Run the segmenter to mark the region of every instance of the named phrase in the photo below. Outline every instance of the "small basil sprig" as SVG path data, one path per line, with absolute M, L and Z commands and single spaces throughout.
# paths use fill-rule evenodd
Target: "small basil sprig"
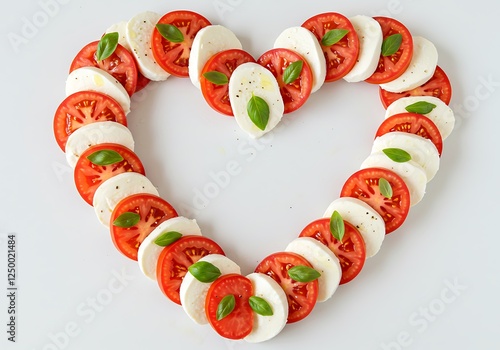
M 404 163 L 410 161 L 412 158 L 410 154 L 404 150 L 403 149 L 395 148 L 387 148 L 382 150 L 384 154 L 386 154 L 389 158 L 395 162 L 400 163 Z
M 304 61 L 300 60 L 292 63 L 285 69 L 283 76 L 283 80 L 285 84 L 289 84 L 294 82 L 300 75 L 302 71 L 303 67 L 303 62 Z
M 113 222 L 113 226 L 124 228 L 129 228 L 135 226 L 140 220 L 140 215 L 134 212 L 125 212 L 116 218 Z
M 118 163 L 124 160 L 124 159 L 118 152 L 111 150 L 99 150 L 87 156 L 87 159 L 92 163 L 96 165 L 101 166 L 109 165 Z
M 159 246 L 164 247 L 168 246 L 179 240 L 182 236 L 182 234 L 176 231 L 171 231 L 160 234 L 155 240 L 154 243 Z
M 293 267 L 288 270 L 288 275 L 294 280 L 298 282 L 308 283 L 317 279 L 322 275 L 319 272 L 312 268 L 307 266 L 302 265 L 298 265 Z
M 176 26 L 169 24 L 161 24 L 161 23 L 156 25 L 156 28 L 161 35 L 162 37 L 171 42 L 175 43 L 179 43 L 184 41 L 184 37 L 182 33 Z
M 264 299 L 260 297 L 256 296 L 251 296 L 249 299 L 249 304 L 253 311 L 262 316 L 271 316 L 273 315 L 273 311 L 271 307 L 268 302 Z
M 392 187 L 388 181 L 384 178 L 380 178 L 378 183 L 380 192 L 383 196 L 388 199 L 391 199 L 393 195 L 393 191 Z
M 408 112 L 420 114 L 426 114 L 430 113 L 433 109 L 437 107 L 436 105 L 425 101 L 420 101 L 409 105 L 405 108 Z
M 349 30 L 343 29 L 333 29 L 326 32 L 321 41 L 322 45 L 325 46 L 331 46 L 337 43 L 349 33 Z
M 268 105 L 266 101 L 260 97 L 256 96 L 252 93 L 252 96 L 249 101 L 247 105 L 247 112 L 252 122 L 261 130 L 265 130 L 269 120 L 270 110 Z
M 224 85 L 228 84 L 229 80 L 227 76 L 224 74 L 220 72 L 216 71 L 210 71 L 203 74 L 203 75 L 207 80 L 216 85 Z
M 214 281 L 221 276 L 221 272 L 219 268 L 212 264 L 208 262 L 202 261 L 198 261 L 192 265 L 188 268 L 189 272 L 199 281 L 203 283 L 210 283 Z
M 390 56 L 394 54 L 399 50 L 402 43 L 402 36 L 400 33 L 396 33 L 385 38 L 382 44 L 382 48 L 381 52 L 384 57 Z
M 97 47 L 96 53 L 96 57 L 97 61 L 101 61 L 110 57 L 114 52 L 118 46 L 119 36 L 118 32 L 113 32 L 104 35 L 100 40 Z
M 344 236 L 345 232 L 345 226 L 344 221 L 342 217 L 338 211 L 334 211 L 331 216 L 330 221 L 330 231 L 334 238 L 341 242 Z
M 216 317 L 218 321 L 219 321 L 226 317 L 234 310 L 236 303 L 234 295 L 230 294 L 222 298 L 222 299 L 218 305 L 216 312 Z

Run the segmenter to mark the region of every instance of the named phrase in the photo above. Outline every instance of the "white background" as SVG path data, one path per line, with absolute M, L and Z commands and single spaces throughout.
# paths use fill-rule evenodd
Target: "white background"
M 181 1 L 126 1 L 66 0 L 64 4 L 30 0 L 4 3 L 0 18 L 2 126 L 0 130 L 1 168 L 0 197 L 0 348 L 38 350 L 71 349 L 300 349 L 307 348 L 363 349 L 498 349 L 500 270 L 498 219 L 498 176 L 500 71 L 498 67 L 497 12 L 490 1 L 383 0 L 330 2 L 239 0 Z M 72 174 L 52 136 L 53 113 L 63 99 L 66 75 L 73 56 L 87 43 L 97 39 L 109 25 L 149 9 L 162 14 L 180 8 L 192 9 L 233 30 L 254 57 L 271 48 L 275 38 L 284 28 L 297 25 L 319 12 L 334 11 L 351 17 L 358 14 L 395 16 L 414 33 L 434 41 L 440 54 L 439 63 L 451 79 L 454 90 L 452 104 L 458 121 L 455 131 L 446 141 L 440 171 L 429 185 L 423 201 L 412 209 L 403 227 L 387 237 L 379 254 L 366 262 L 364 270 L 353 282 L 341 287 L 332 299 L 318 306 L 306 320 L 288 327 L 274 340 L 257 345 L 222 340 L 210 327 L 193 324 L 178 306 L 168 301 L 154 283 L 142 276 L 136 264 L 120 255 L 113 246 L 106 229 L 99 224 L 91 207 L 81 200 L 74 187 Z M 247 274 L 268 254 L 284 249 L 306 224 L 321 216 L 330 202 L 336 199 L 344 181 L 354 172 L 369 153 L 373 136 L 384 115 L 375 86 L 340 82 L 326 85 L 270 136 L 252 145 L 232 119 L 214 113 L 189 81 L 171 77 L 166 83 L 154 84 L 134 98 L 129 121 L 138 153 L 159 193 L 183 213 L 197 219 L 205 235 L 216 240 Z M 16 345 L 7 341 L 7 239 L 8 233 L 16 233 L 18 277 Z M 215 181 L 211 178 L 236 162 L 241 171 L 204 203 L 194 195 Z M 26 33 L 26 21 L 39 25 Z M 9 39 L 15 36 L 23 42 L 13 46 Z

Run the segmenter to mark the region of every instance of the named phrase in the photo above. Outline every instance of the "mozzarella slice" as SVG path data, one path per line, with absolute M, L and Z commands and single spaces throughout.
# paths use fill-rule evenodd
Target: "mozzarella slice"
M 402 163 L 395 162 L 382 152 L 376 152 L 378 153 L 373 153 L 361 164 L 361 169 L 374 167 L 377 168 L 383 168 L 391 170 L 401 177 L 407 186 L 410 193 L 410 205 L 413 206 L 421 201 L 425 193 L 427 181 L 427 177 L 425 172 L 422 167 L 412 160 Z
M 286 294 L 279 284 L 273 279 L 267 275 L 260 273 L 253 273 L 246 276 L 252 283 L 254 295 L 261 298 L 265 299 L 268 303 L 273 311 L 273 316 L 262 316 L 254 312 L 254 322 L 252 332 L 244 338 L 247 342 L 256 343 L 266 341 L 280 333 L 287 323 L 289 309 Z
M 370 77 L 376 70 L 379 60 L 383 38 L 382 30 L 378 22 L 371 17 L 362 15 L 360 15 L 349 18 L 359 38 L 360 48 L 357 62 L 353 68 L 344 78 L 347 82 L 358 82 L 363 81 Z
M 249 62 L 239 66 L 234 70 L 229 83 L 229 96 L 233 113 L 237 123 L 241 129 L 248 133 L 252 137 L 257 138 L 262 136 L 272 130 L 280 121 L 284 112 L 284 103 L 282 98 L 277 80 L 269 70 L 256 63 Z M 247 108 L 249 102 L 253 95 L 257 96 L 265 100 L 269 107 L 270 113 L 268 123 L 264 130 L 259 129 L 252 121 L 248 115 Z
M 308 237 L 299 237 L 294 240 L 286 247 L 285 251 L 299 254 L 311 263 L 312 267 L 322 275 L 318 279 L 318 284 L 319 288 L 317 300 L 319 302 L 323 302 L 332 297 L 340 283 L 342 272 L 339 260 L 333 252 L 326 246 L 314 238 Z
M 147 11 L 138 14 L 129 20 L 126 29 L 126 38 L 132 53 L 136 59 L 140 72 L 147 78 L 153 81 L 164 81 L 171 75 L 160 67 L 154 58 L 151 46 L 151 40 L 153 31 L 161 16 L 160 14 L 151 11 Z
M 427 182 L 433 179 L 439 168 L 440 160 L 438 151 L 434 144 L 429 140 L 416 135 L 404 132 L 390 132 L 376 138 L 373 144 L 372 153 L 380 152 L 387 148 L 399 148 L 409 153 L 414 161 L 426 172 Z
M 180 289 L 180 298 L 182 307 L 189 317 L 195 322 L 202 325 L 208 323 L 205 311 L 205 300 L 211 283 L 204 283 L 199 281 L 188 271 L 184 277 Z M 222 255 L 216 254 L 210 254 L 200 259 L 199 261 L 206 261 L 216 266 L 220 270 L 222 275 L 233 273 L 241 274 L 240 267 L 230 259 Z
M 384 84 L 380 84 L 380 87 L 385 90 L 391 92 L 399 93 L 411 90 L 420 86 L 430 80 L 434 73 L 438 62 L 438 53 L 436 48 L 433 43 L 422 37 L 416 36 L 412 38 L 414 47 L 412 59 L 408 68 L 401 76 L 390 82 Z
M 66 94 L 67 96 L 80 91 L 88 91 L 88 90 L 100 92 L 111 97 L 120 104 L 126 114 L 130 113 L 130 103 L 131 105 L 130 97 L 125 89 L 115 78 L 105 71 L 95 67 L 81 67 L 71 72 L 66 81 Z
M 370 205 L 356 198 L 346 197 L 342 197 L 333 201 L 328 207 L 323 217 L 330 218 L 335 210 L 341 215 L 343 219 L 357 228 L 364 240 L 366 249 L 366 257 L 368 258 L 377 254 L 380 249 L 385 236 L 385 224 L 383 219 L 378 212 L 373 209 Z
M 189 76 L 193 84 L 200 89 L 200 84 L 199 79 L 202 71 L 208 59 L 217 53 L 225 50 L 234 49 L 242 49 L 242 44 L 233 32 L 221 25 L 210 25 L 199 30 L 194 39 L 192 44 L 188 67 Z
M 393 115 L 407 112 L 406 107 L 418 102 L 427 102 L 435 105 L 436 106 L 432 111 L 424 115 L 433 121 L 439 130 L 444 141 L 452 132 L 455 124 L 455 118 L 453 110 L 440 99 L 432 96 L 411 96 L 398 99 L 388 106 L 385 116 L 387 118 Z
M 127 23 L 126 21 L 123 21 L 116 23 L 108 28 L 105 32 L 106 33 L 110 33 L 117 32 L 119 35 L 119 39 L 118 43 L 128 50 L 130 52 L 132 51 L 126 37 Z
M 317 39 L 312 32 L 302 27 L 292 27 L 285 30 L 279 35 L 274 44 L 274 48 L 284 48 L 292 50 L 300 54 L 304 58 L 311 68 L 313 75 L 313 80 L 312 93 L 320 89 L 320 88 L 324 83 L 326 75 L 326 62 L 324 54 L 320 45 Z
M 125 172 L 110 178 L 102 183 L 96 190 L 93 200 L 93 204 L 96 215 L 98 219 L 105 227 L 109 227 L 111 215 L 117 204 L 123 199 L 134 194 L 143 193 L 152 194 L 158 196 L 158 191 L 148 178 L 141 174 L 133 172 Z
M 156 227 L 143 241 L 139 247 L 138 252 L 138 261 L 140 269 L 144 275 L 152 280 L 156 281 L 156 270 L 158 258 L 164 248 L 154 243 L 156 239 L 164 233 L 173 231 L 181 233 L 183 236 L 190 235 L 194 235 L 201 236 L 201 231 L 196 221 L 183 217 L 176 217 L 165 221 Z
M 97 122 L 85 125 L 76 130 L 68 137 L 65 149 L 66 160 L 71 167 L 74 168 L 80 156 L 85 150 L 94 145 L 105 143 L 113 143 L 122 145 L 133 151 L 134 149 L 134 139 L 129 129 L 121 124 L 113 121 L 107 121 L 105 122 Z

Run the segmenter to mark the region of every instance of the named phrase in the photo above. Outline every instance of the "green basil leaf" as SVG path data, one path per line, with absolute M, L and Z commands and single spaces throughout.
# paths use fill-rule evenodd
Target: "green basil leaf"
M 199 281 L 205 283 L 210 283 L 214 281 L 221 276 L 221 271 L 214 265 L 208 262 L 203 261 L 199 261 L 192 265 L 188 268 L 189 272 Z
M 182 33 L 176 26 L 169 24 L 158 24 L 157 23 L 156 28 L 162 36 L 162 37 L 171 42 L 176 43 L 180 43 L 184 41 L 184 37 Z
M 330 231 L 334 238 L 341 242 L 345 233 L 345 226 L 344 221 L 341 215 L 336 211 L 334 211 L 330 219 Z
M 228 77 L 224 74 L 220 72 L 216 71 L 210 71 L 203 74 L 203 76 L 209 81 L 214 84 L 219 85 L 225 85 L 229 83 Z
M 284 83 L 287 84 L 293 83 L 300 75 L 302 71 L 303 66 L 303 62 L 304 61 L 300 60 L 290 64 L 285 70 L 283 76 Z
M 101 61 L 110 57 L 114 52 L 118 46 L 119 36 L 118 32 L 113 32 L 104 35 L 100 40 L 97 47 L 96 54 L 96 60 Z
M 155 240 L 154 243 L 159 246 L 164 247 L 171 245 L 182 237 L 182 234 L 178 232 L 174 231 L 171 231 L 160 234 Z
M 385 198 L 390 199 L 391 199 L 393 195 L 393 191 L 392 187 L 388 181 L 384 178 L 380 178 L 378 183 L 380 192 Z
M 269 119 L 270 112 L 269 107 L 266 101 L 260 97 L 256 96 L 252 94 L 252 96 L 247 105 L 247 112 L 252 122 L 261 130 L 265 130 L 268 123 Z
M 436 105 L 425 101 L 420 101 L 413 104 L 409 105 L 405 108 L 408 112 L 420 114 L 426 114 L 430 113 L 433 109 L 437 107 Z
M 382 56 L 386 57 L 394 54 L 399 50 L 402 43 L 402 36 L 399 32 L 395 34 L 391 35 L 385 39 L 384 40 L 382 44 Z
M 124 159 L 118 152 L 111 150 L 101 150 L 93 153 L 86 157 L 92 163 L 96 165 L 101 166 L 109 165 L 118 163 L 124 160 Z
M 116 218 L 113 222 L 113 226 L 124 228 L 129 228 L 135 226 L 140 220 L 140 215 L 136 213 L 132 212 L 125 212 Z
M 219 321 L 228 316 L 234 309 L 236 304 L 234 295 L 231 294 L 224 297 L 219 304 L 217 308 L 216 315 L 217 320 Z
M 349 30 L 343 29 L 334 29 L 327 32 L 326 32 L 321 41 L 322 45 L 327 46 L 331 46 L 339 42 L 343 37 L 349 33 Z
M 271 307 L 268 302 L 264 299 L 260 297 L 256 296 L 251 296 L 249 299 L 249 304 L 253 311 L 262 316 L 271 316 L 273 315 L 273 311 Z
M 319 272 L 314 269 L 307 266 L 302 265 L 298 265 L 289 269 L 288 271 L 289 277 L 298 282 L 302 282 L 305 283 L 313 281 L 319 278 L 321 275 Z
M 395 162 L 400 163 L 409 162 L 412 158 L 410 154 L 404 150 L 397 148 L 385 148 L 387 149 L 383 149 L 383 151 L 389 158 Z

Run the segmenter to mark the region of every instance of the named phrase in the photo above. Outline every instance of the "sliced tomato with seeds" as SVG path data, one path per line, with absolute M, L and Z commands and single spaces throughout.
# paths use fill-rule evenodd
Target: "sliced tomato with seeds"
M 249 303 L 249 299 L 253 294 L 253 287 L 251 281 L 244 276 L 237 274 L 229 274 L 220 277 L 212 283 L 207 293 L 205 307 L 207 318 L 215 331 L 224 338 L 235 340 L 243 339 L 252 332 L 254 320 L 254 315 Z M 217 310 L 222 300 L 228 296 L 233 296 L 235 303 L 234 309 L 226 316 L 221 319 L 217 318 Z
M 366 250 L 365 243 L 359 231 L 353 225 L 344 220 L 345 228 L 345 233 L 341 242 L 334 237 L 330 230 L 330 218 L 324 218 L 312 222 L 303 229 L 299 236 L 302 237 L 310 237 L 319 241 L 329 248 L 338 258 L 342 269 L 342 276 L 340 281 L 340 285 L 349 282 L 357 276 L 363 268 L 366 257 Z
M 293 323 L 302 320 L 312 311 L 316 303 L 318 294 L 318 281 L 316 280 L 307 283 L 295 281 L 289 276 L 288 272 L 292 267 L 299 266 L 303 266 L 312 267 L 306 259 L 297 254 L 289 252 L 278 252 L 268 256 L 256 267 L 255 272 L 263 273 L 274 279 L 283 289 L 287 297 L 289 309 L 289 313 L 287 323 Z
M 365 168 L 351 175 L 344 185 L 341 191 L 341 197 L 351 197 L 359 199 L 363 201 L 369 205 L 381 215 L 384 220 L 386 228 L 386 234 L 392 232 L 401 226 L 406 219 L 410 206 L 410 194 L 407 186 L 400 176 L 390 170 L 382 168 Z M 392 189 L 393 194 L 391 198 L 386 198 L 381 192 L 379 185 L 379 180 L 383 178 L 388 181 Z
M 147 78 L 138 70 L 138 75 L 136 88 L 135 93 L 140 91 L 146 87 L 151 81 Z
M 190 11 L 181 10 L 167 13 L 158 21 L 158 24 L 166 24 L 175 26 L 183 35 L 183 42 L 172 42 L 163 37 L 156 27 L 153 31 L 151 44 L 154 57 L 157 62 L 164 70 L 173 75 L 180 77 L 189 77 L 188 69 L 190 53 L 193 41 L 199 30 L 211 24 L 209 20 L 197 13 Z
M 284 104 L 284 113 L 289 113 L 294 111 L 301 107 L 306 102 L 310 95 L 312 90 L 313 80 L 312 72 L 308 64 L 302 56 L 289 49 L 281 48 L 278 48 L 267 51 L 258 58 L 257 63 L 268 69 L 276 77 Z M 299 76 L 293 82 L 287 83 L 284 80 L 284 74 L 287 69 L 293 62 L 303 61 L 302 69 Z
M 330 82 L 338 80 L 342 78 L 349 73 L 356 63 L 358 58 L 360 45 L 359 40 L 354 28 L 348 18 L 338 13 L 333 12 L 329 12 L 316 15 L 305 21 L 302 26 L 312 32 L 319 41 L 323 50 L 326 60 L 327 66 L 327 70 L 325 82 Z M 338 42 L 330 46 L 326 46 L 321 42 L 327 32 L 335 29 L 341 29 L 348 30 L 348 33 Z
M 165 200 L 157 196 L 150 194 L 141 193 L 126 197 L 117 204 L 112 213 L 110 221 L 110 231 L 112 240 L 115 246 L 122 254 L 131 259 L 137 261 L 138 248 L 145 238 L 150 234 L 153 229 L 166 220 L 178 216 L 174 208 Z M 112 223 L 124 213 L 134 213 L 139 215 L 139 222 L 131 227 L 118 227 Z

